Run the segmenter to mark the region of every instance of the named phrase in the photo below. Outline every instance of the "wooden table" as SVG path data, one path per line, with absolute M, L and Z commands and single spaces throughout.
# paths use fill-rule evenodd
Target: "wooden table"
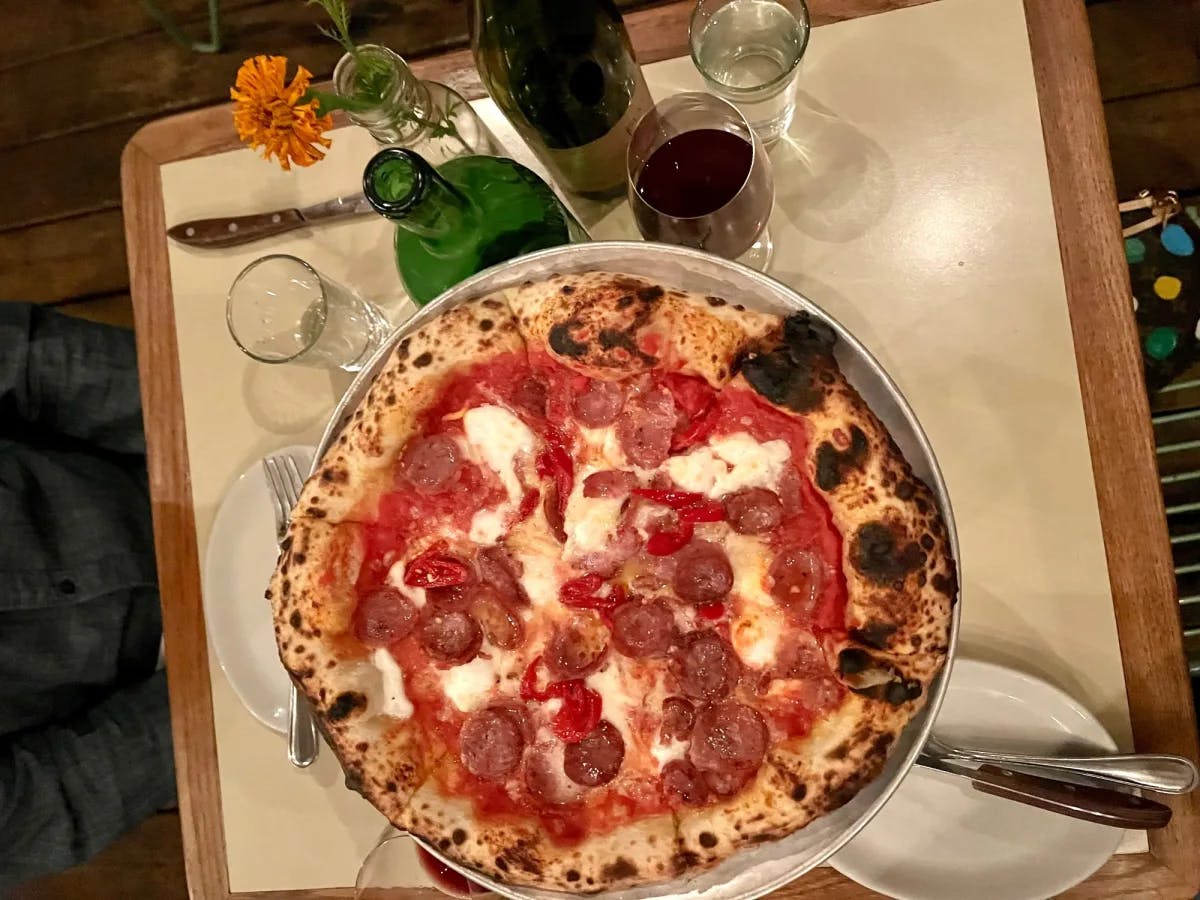
M 1197 755 L 1196 733 L 1181 646 L 1174 585 L 1129 297 L 1097 82 L 1083 4 L 1067 0 L 1026 0 L 1026 11 L 1073 334 L 1135 742 L 1138 749 Z M 144 127 L 127 145 L 122 161 L 126 232 L 136 317 L 175 740 L 185 856 L 193 898 L 349 896 L 345 890 L 230 894 L 226 869 L 196 536 L 192 508 L 159 166 L 167 162 L 220 152 L 236 146 L 227 107 L 216 107 L 161 120 Z M 1151 834 L 1149 853 L 1115 858 L 1070 896 L 1191 896 L 1200 883 L 1200 804 L 1195 796 L 1172 801 L 1176 816 L 1170 828 Z M 626 19 L 641 62 L 685 54 L 688 3 L 678 3 L 630 14 Z M 483 94 L 468 53 L 462 50 L 416 63 L 417 74 L 451 83 L 470 98 Z M 873 893 L 824 868 L 796 881 L 777 896 L 874 897 Z M 919 0 L 819 0 L 812 4 L 815 25 L 916 4 Z

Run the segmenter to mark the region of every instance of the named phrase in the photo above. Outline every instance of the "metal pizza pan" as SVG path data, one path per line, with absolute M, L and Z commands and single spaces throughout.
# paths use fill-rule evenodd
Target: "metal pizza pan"
M 314 456 L 319 461 L 364 397 L 394 344 L 442 313 L 466 301 L 528 281 L 542 281 L 554 275 L 599 270 L 642 276 L 671 288 L 718 296 L 760 311 L 784 314 L 804 311 L 827 324 L 839 337 L 833 352 L 843 373 L 887 428 L 915 472 L 933 491 L 949 533 L 954 560 L 960 559 L 953 514 L 946 486 L 928 439 L 906 399 L 884 368 L 855 336 L 815 302 L 765 274 L 692 248 L 638 241 L 615 241 L 565 245 L 533 253 L 480 272 L 443 293 L 400 326 L 362 369 L 335 408 Z M 783 838 L 742 850 L 713 868 L 634 888 L 586 895 L 594 900 L 753 900 L 781 887 L 823 863 L 854 837 L 888 800 L 915 761 L 930 732 L 945 692 L 959 632 L 960 604 L 954 604 L 947 664 L 930 688 L 926 704 L 900 735 L 882 772 L 845 805 Z M 414 836 L 415 840 L 441 861 L 501 896 L 515 900 L 561 900 L 578 895 L 501 883 L 445 858 L 437 848 Z

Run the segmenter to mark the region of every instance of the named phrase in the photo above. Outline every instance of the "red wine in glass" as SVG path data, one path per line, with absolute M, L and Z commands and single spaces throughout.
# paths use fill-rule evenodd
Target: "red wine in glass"
M 708 94 L 685 93 L 672 96 L 647 113 L 634 131 L 628 153 L 628 194 L 639 230 L 646 239 L 700 248 L 733 260 L 755 248 L 742 262 L 764 268 L 771 249 L 765 228 L 773 203 L 773 184 L 769 161 L 741 114 L 729 104 Z
M 638 176 L 637 189 L 646 203 L 668 216 L 679 218 L 695 218 L 714 213 L 733 199 L 746 181 L 753 163 L 753 145 L 738 135 L 718 129 L 700 129 L 680 134 L 669 139 L 652 153 Z

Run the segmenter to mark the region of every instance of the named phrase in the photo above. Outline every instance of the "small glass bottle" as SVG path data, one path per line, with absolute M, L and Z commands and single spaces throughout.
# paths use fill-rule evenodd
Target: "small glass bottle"
M 463 155 L 492 155 L 502 152 L 498 143 L 467 101 L 447 85 L 417 78 L 402 57 L 384 46 L 365 44 L 342 56 L 335 69 L 333 78 L 335 93 L 355 104 L 346 110 L 351 120 L 369 131 L 378 143 L 384 146 L 402 146 L 416 150 L 434 165 Z
M 409 295 L 421 306 L 460 281 L 488 267 L 539 249 L 588 240 L 588 235 L 545 182 L 527 168 L 510 159 L 487 156 L 463 156 L 448 161 L 435 170 L 422 156 L 405 148 L 389 148 L 376 153 L 364 171 L 363 191 L 374 209 L 396 225 L 395 246 L 396 264 Z

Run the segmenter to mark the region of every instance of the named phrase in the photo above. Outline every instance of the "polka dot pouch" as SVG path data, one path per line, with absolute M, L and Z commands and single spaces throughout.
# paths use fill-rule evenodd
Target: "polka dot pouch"
M 1200 213 L 1195 206 L 1185 207 L 1173 192 L 1152 193 L 1145 191 L 1137 199 L 1120 204 L 1126 258 L 1130 268 L 1132 293 L 1148 389 L 1153 392 L 1161 388 L 1200 358 L 1200 255 Z

